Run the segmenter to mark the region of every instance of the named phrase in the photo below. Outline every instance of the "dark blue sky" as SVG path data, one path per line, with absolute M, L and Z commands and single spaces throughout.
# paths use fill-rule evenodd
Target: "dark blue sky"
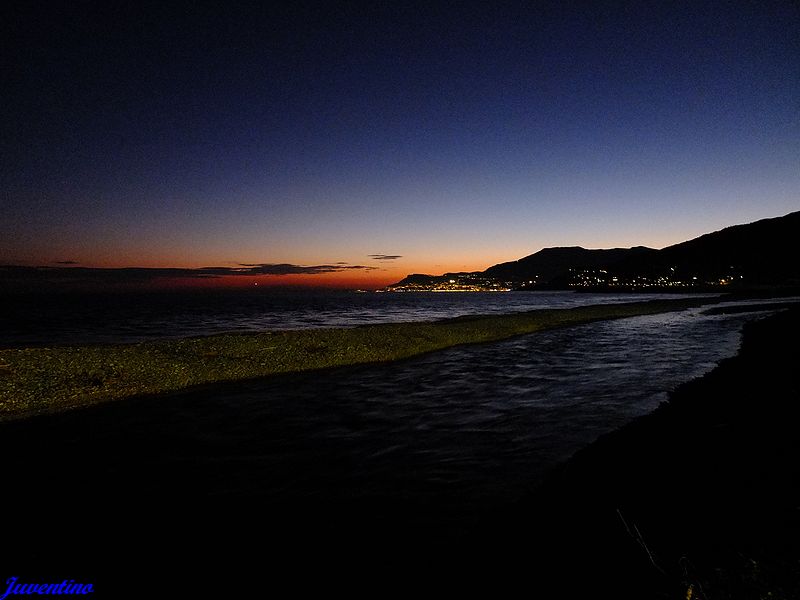
M 800 209 L 800 11 L 790 2 L 650 3 L 410 3 L 291 4 L 266 8 L 191 5 L 133 6 L 10 3 L 2 8 L 2 107 L 0 263 L 47 264 L 71 259 L 87 266 L 227 266 L 241 263 L 358 264 L 379 266 L 364 277 L 392 280 L 405 272 L 478 269 L 553 245 L 660 247 L 729 225 Z M 401 255 L 375 264 L 369 254 Z

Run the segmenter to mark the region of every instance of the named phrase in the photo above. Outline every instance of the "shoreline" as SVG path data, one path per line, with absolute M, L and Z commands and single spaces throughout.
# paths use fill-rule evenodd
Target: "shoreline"
M 139 433 L 137 406 L 130 406 L 132 418 L 111 433 L 84 413 L 7 423 L 5 440 L 13 492 L 8 499 L 8 535 L 19 543 L 5 556 L 10 565 L 23 560 L 46 576 L 66 566 L 95 574 L 110 589 L 129 588 L 130 564 L 139 559 L 134 541 L 147 547 L 153 577 L 176 586 L 171 557 L 179 553 L 189 567 L 187 578 L 203 570 L 242 573 L 241 585 L 250 586 L 267 566 L 271 584 L 303 580 L 314 590 L 337 588 L 371 591 L 402 574 L 401 586 L 438 590 L 518 591 L 520 585 L 541 597 L 587 598 L 607 595 L 618 598 L 687 598 L 718 598 L 798 597 L 790 577 L 797 576 L 800 500 L 789 484 L 800 479 L 795 459 L 799 452 L 790 402 L 798 398 L 792 356 L 781 352 L 781 339 L 794 340 L 800 331 L 800 310 L 792 309 L 747 325 L 738 355 L 720 362 L 712 371 L 679 387 L 659 409 L 603 437 L 578 452 L 518 503 L 488 503 L 483 518 L 430 529 L 408 517 L 426 518 L 432 505 L 449 514 L 445 499 L 432 496 L 429 504 L 411 504 L 403 497 L 376 506 L 370 499 L 300 498 L 282 504 L 260 495 L 225 494 L 226 470 L 215 471 L 220 494 L 204 495 L 176 484 L 175 473 L 154 469 L 165 454 L 190 475 L 196 467 L 189 439 L 173 432 L 168 418 L 155 437 Z M 82 536 L 57 536 L 40 545 L 43 535 L 62 524 L 67 514 Z M 97 505 L 118 507 L 119 515 L 109 521 L 98 517 Z M 113 457 L 136 447 L 128 468 Z M 244 535 L 255 536 L 257 551 L 236 543 Z M 250 460 L 250 451 L 232 458 L 231 469 Z M 269 468 L 252 473 L 269 482 Z M 191 581 L 204 591 L 214 583 Z M 70 435 L 80 440 L 79 449 L 71 448 Z M 209 421 L 210 431 L 218 432 L 218 421 Z
M 213 383 L 239 381 L 276 375 L 354 365 L 389 362 L 461 345 L 493 342 L 539 331 L 599 321 L 685 310 L 719 303 L 725 299 L 704 297 L 584 306 L 565 309 L 543 309 L 502 315 L 466 316 L 438 321 L 369 325 L 351 328 L 301 330 L 229 334 L 108 346 L 90 346 L 44 347 L 0 350 L 0 422 L 80 408 L 115 400 L 171 393 Z
M 505 544 L 534 534 L 540 545 L 528 556 L 554 578 L 563 577 L 555 589 L 574 593 L 608 591 L 621 598 L 800 598 L 800 469 L 794 405 L 800 397 L 793 356 L 786 352 L 800 333 L 800 309 L 792 308 L 745 325 L 739 352 L 706 374 L 679 386 L 659 408 L 600 438 L 557 467 L 537 489 L 489 528 L 502 534 L 483 532 L 481 538 Z

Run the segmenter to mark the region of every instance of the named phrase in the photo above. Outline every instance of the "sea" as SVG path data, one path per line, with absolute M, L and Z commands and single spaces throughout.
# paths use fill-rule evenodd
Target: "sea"
M 0 348 L 57 345 L 131 343 L 157 339 L 202 336 L 222 333 L 352 326 L 379 323 L 425 321 L 469 315 L 510 313 L 543 308 L 569 308 L 586 305 L 681 297 L 673 294 L 584 294 L 571 292 L 375 293 L 313 289 L 269 289 L 253 287 L 233 290 L 158 291 L 19 295 L 0 296 Z
M 23 423 L 1 425 L 0 448 L 4 456 L 27 457 L 21 462 L 4 465 L 48 479 L 66 471 L 87 490 L 125 489 L 134 480 L 140 495 L 149 488 L 159 495 L 258 499 L 266 505 L 310 507 L 317 516 L 342 506 L 369 506 L 372 514 L 455 527 L 487 510 L 523 499 L 556 466 L 599 437 L 655 409 L 679 385 L 711 370 L 718 362 L 737 353 L 744 323 L 770 313 L 762 311 L 711 314 L 701 309 L 591 323 L 485 344 L 457 347 L 392 363 L 356 366 L 209 386 L 168 396 L 118 402 Z M 120 343 L 220 333 L 320 327 L 351 327 L 371 323 L 420 321 L 475 314 L 491 314 L 674 297 L 679 295 L 591 294 L 564 292 L 456 293 L 365 293 L 318 291 L 230 291 L 220 292 L 121 294 L 6 299 L 0 322 L 0 347 Z M 42 433 L 55 453 L 41 451 Z M 407 507 L 406 517 L 399 516 L 397 506 Z

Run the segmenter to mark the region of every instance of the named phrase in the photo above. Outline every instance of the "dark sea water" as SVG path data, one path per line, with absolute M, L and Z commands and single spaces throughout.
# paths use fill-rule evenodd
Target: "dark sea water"
M 239 290 L 163 292 L 28 295 L 0 297 L 0 348 L 38 345 L 99 344 L 142 341 L 151 339 L 208 335 L 220 333 L 322 327 L 346 327 L 374 323 L 422 321 L 477 314 L 509 313 L 540 308 L 566 308 L 583 305 L 638 301 L 680 295 L 632 294 L 583 294 L 568 292 L 464 293 L 359 293 L 327 290 L 285 291 L 254 288 Z
M 654 409 L 675 386 L 708 371 L 720 360 L 737 352 L 742 324 L 754 315 L 706 317 L 694 311 L 596 323 L 531 335 L 494 344 L 455 348 L 394 364 L 336 370 L 225 387 L 184 397 L 179 420 L 202 432 L 204 423 L 214 426 L 197 437 L 201 444 L 211 443 L 216 457 L 239 455 L 243 445 L 256 451 L 258 467 L 284 472 L 279 478 L 267 477 L 266 484 L 229 478 L 225 487 L 214 492 L 239 494 L 252 486 L 277 497 L 320 493 L 319 459 L 325 463 L 325 481 L 336 483 L 325 495 L 341 493 L 345 499 L 357 485 L 361 494 L 422 499 L 431 493 L 460 502 L 469 499 L 511 497 L 539 479 L 552 466 L 606 432 Z M 196 408 L 199 398 L 206 401 L 201 411 Z
M 28 493 L 35 494 L 40 481 L 50 485 L 69 472 L 70 482 L 94 501 L 116 502 L 115 497 L 224 498 L 239 502 L 258 501 L 260 517 L 284 525 L 312 519 L 321 527 L 346 528 L 355 520 L 391 521 L 395 527 L 456 527 L 524 496 L 554 466 L 601 435 L 653 410 L 676 386 L 710 370 L 720 360 L 736 353 L 743 324 L 766 313 L 710 315 L 695 310 L 594 323 L 524 336 L 502 342 L 454 348 L 395 363 L 344 368 L 206 387 L 171 396 L 124 401 L 38 420 L 3 425 L 0 448 L 11 476 L 24 482 L 32 472 Z M 268 323 L 289 327 L 397 320 L 617 301 L 617 297 L 568 294 L 427 295 L 422 299 L 414 296 L 347 298 L 345 310 L 330 297 L 309 299 L 306 306 L 270 300 L 273 310 L 259 318 L 257 307 L 266 305 L 260 296 L 247 300 L 232 321 L 199 302 L 181 319 L 177 309 L 160 321 L 169 334 L 203 331 L 201 322 L 221 331 L 235 323 L 244 329 Z M 113 329 L 107 340 L 157 336 L 156 325 L 148 325 L 143 306 L 126 305 L 127 312 L 141 316 L 125 330 Z M 80 331 L 77 323 L 61 323 L 58 340 L 77 339 L 100 341 L 102 329 L 97 323 Z M 45 328 L 39 327 L 27 338 L 44 342 Z M 110 325 L 112 308 L 97 319 Z M 376 302 L 393 303 L 382 314 Z M 12 337 L 18 344 L 24 334 L 19 328 Z

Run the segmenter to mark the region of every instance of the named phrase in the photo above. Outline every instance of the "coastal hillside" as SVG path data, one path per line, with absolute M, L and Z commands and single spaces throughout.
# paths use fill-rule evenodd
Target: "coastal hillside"
M 518 260 L 497 264 L 481 272 L 463 273 L 449 273 L 439 276 L 414 274 L 387 288 L 393 291 L 446 291 L 507 289 L 615 289 L 684 288 L 699 290 L 725 288 L 783 287 L 800 285 L 800 264 L 795 259 L 797 238 L 800 233 L 800 210 L 784 216 L 726 228 L 659 250 L 643 247 L 604 249 L 587 249 L 580 247 L 564 247 L 546 248 Z
M 798 235 L 800 235 L 800 211 L 781 217 L 761 220 L 750 224 L 734 226 L 665 248 L 646 256 L 628 256 L 615 267 L 627 274 L 664 272 L 671 269 L 687 275 L 707 278 L 730 275 L 739 276 L 752 283 L 766 284 L 799 283 L 800 279 L 800 265 L 796 260 Z
M 646 261 L 659 251 L 645 247 L 605 249 L 585 249 L 581 247 L 557 247 L 547 248 L 519 260 L 494 265 L 483 272 L 487 275 L 504 280 L 517 280 L 522 281 L 538 279 L 541 284 L 556 283 L 567 278 L 571 270 L 598 269 L 609 269 L 623 261 L 634 259 Z

